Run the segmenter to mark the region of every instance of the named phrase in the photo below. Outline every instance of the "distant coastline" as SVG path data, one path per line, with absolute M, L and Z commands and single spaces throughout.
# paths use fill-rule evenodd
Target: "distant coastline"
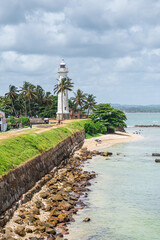
M 111 104 L 114 108 L 124 111 L 126 113 L 160 113 L 160 105 L 145 105 L 147 106 L 141 105 L 125 105 L 115 104 Z
M 160 128 L 160 125 L 135 125 L 135 127 L 148 128 L 152 127 L 156 128 Z

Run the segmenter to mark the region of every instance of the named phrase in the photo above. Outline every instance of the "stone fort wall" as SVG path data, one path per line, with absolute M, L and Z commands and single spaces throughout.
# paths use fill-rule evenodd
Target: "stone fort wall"
M 79 149 L 83 145 L 85 137 L 85 131 L 78 131 L 61 142 L 56 146 L 42 154 L 37 156 L 21 165 L 0 178 L 0 221 L 3 220 L 4 222 L 4 217 L 14 203 L 21 199 L 23 194 L 24 194 L 35 186 L 35 184 L 47 174 L 55 167 L 59 166 L 64 159 L 69 157 L 75 150 Z

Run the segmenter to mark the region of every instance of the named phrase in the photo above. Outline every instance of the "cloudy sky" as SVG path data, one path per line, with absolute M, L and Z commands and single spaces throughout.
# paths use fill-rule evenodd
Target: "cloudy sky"
M 57 69 L 62 58 L 64 58 L 69 69 L 69 76 L 75 82 L 74 90 L 79 88 L 88 93 L 92 93 L 97 96 L 97 101 L 124 104 L 160 104 L 160 1 L 156 0 L 51 0 L 0 0 L 0 96 L 8 91 L 9 84 L 13 84 L 18 87 L 22 85 L 23 81 L 28 81 L 34 84 L 39 84 L 43 86 L 45 90 L 52 91 L 57 78 Z

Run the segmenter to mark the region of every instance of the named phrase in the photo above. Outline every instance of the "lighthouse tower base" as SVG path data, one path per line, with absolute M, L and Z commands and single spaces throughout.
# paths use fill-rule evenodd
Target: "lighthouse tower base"
M 70 119 L 70 113 L 63 113 L 63 120 L 65 120 Z M 62 113 L 57 113 L 57 120 L 62 120 Z

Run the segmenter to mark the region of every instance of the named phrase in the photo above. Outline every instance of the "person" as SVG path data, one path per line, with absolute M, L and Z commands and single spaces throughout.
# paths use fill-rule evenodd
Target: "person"
M 59 118 L 58 122 L 59 126 L 61 124 L 61 120 Z

